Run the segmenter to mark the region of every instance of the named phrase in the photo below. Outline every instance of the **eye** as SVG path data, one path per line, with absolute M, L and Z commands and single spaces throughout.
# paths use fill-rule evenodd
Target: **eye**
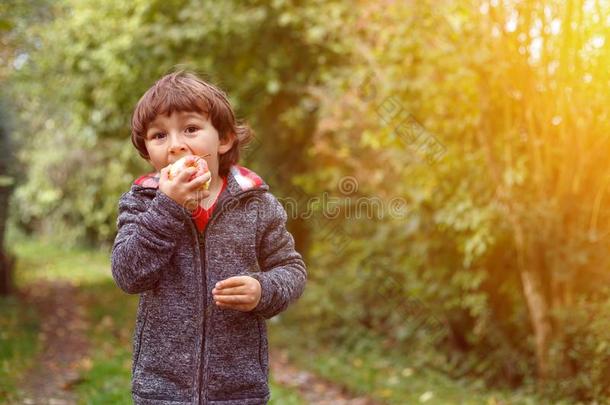
M 165 136 L 165 134 L 161 132 L 157 132 L 157 133 L 152 134 L 151 139 L 160 139 L 160 138 Z
M 200 129 L 198 127 L 194 126 L 189 126 L 185 129 L 185 133 L 186 132 L 191 134 L 196 132 Z

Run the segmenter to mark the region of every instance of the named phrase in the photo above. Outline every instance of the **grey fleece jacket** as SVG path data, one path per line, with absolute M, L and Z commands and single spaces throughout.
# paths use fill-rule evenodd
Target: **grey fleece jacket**
M 301 255 L 295 250 L 293 237 L 286 229 L 287 213 L 277 199 L 268 191 L 269 187 L 254 173 L 242 167 L 233 166 L 227 178 L 227 187 L 218 198 L 217 205 L 203 235 L 198 231 L 189 212 L 154 186 L 133 184 L 130 190 L 120 196 L 117 224 L 118 231 L 111 253 L 112 275 L 117 285 L 128 294 L 140 294 L 133 340 L 132 395 L 135 404 L 166 405 L 188 404 L 251 405 L 266 404 L 270 398 L 267 329 L 265 321 L 283 311 L 303 293 L 307 276 L 306 268 Z M 219 308 L 214 304 L 211 291 L 218 281 L 237 275 L 249 275 L 259 280 L 262 288 L 261 299 L 256 308 L 248 312 Z

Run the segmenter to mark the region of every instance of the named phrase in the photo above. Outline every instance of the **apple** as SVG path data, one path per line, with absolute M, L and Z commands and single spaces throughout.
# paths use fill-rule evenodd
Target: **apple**
M 172 180 L 179 175 L 179 173 L 186 169 L 190 167 L 194 167 L 198 170 L 189 179 L 189 181 L 204 174 L 209 171 L 207 163 L 204 159 L 198 156 L 194 155 L 189 155 L 181 158 L 175 162 L 169 165 L 168 178 Z M 208 181 L 203 184 L 200 188 L 202 190 L 208 190 L 211 181 L 211 177 Z

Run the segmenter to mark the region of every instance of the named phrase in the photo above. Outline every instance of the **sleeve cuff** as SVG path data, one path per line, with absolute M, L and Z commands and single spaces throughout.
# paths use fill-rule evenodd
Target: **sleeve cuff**
M 159 190 L 157 190 L 156 200 L 159 205 L 163 207 L 165 211 L 169 213 L 177 219 L 184 219 L 185 214 L 189 212 L 185 208 L 172 199 L 166 194 Z
M 156 196 L 152 202 L 150 208 L 151 218 L 154 223 L 147 222 L 147 227 L 152 230 L 159 230 L 163 235 L 168 236 L 175 235 L 179 227 L 183 226 L 188 216 L 187 215 L 188 211 L 164 193 L 158 190 Z
M 266 278 L 264 273 L 259 272 L 247 274 L 250 276 L 258 280 L 261 286 L 261 296 L 259 302 L 255 308 L 251 312 L 258 314 L 262 316 L 267 319 L 269 318 L 267 311 L 272 301 L 273 293 L 273 285 L 267 276 Z

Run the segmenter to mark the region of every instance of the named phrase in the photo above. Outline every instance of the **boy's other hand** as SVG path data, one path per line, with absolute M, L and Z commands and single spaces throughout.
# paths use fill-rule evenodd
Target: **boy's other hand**
M 258 280 L 249 276 L 236 276 L 228 278 L 217 283 L 215 288 L 212 291 L 216 305 L 221 308 L 232 309 L 238 310 L 244 312 L 250 311 L 258 305 L 261 297 L 261 286 Z
M 209 190 L 201 190 L 199 189 L 204 183 L 210 179 L 212 173 L 208 172 L 189 181 L 190 177 L 197 172 L 197 169 L 190 167 L 182 171 L 172 180 L 168 179 L 169 166 L 160 170 L 159 190 L 175 201 L 190 212 L 194 212 L 201 201 L 208 197 L 210 194 Z

